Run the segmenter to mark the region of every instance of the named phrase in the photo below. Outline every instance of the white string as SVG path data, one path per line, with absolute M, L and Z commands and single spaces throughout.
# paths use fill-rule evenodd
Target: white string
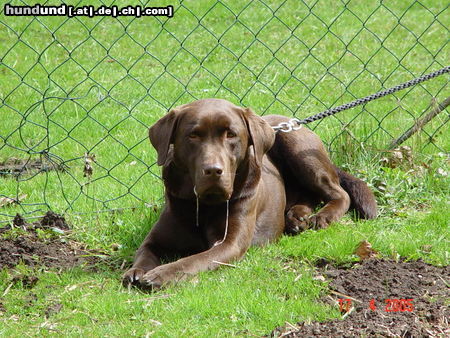
M 198 195 L 196 191 L 196 187 L 194 185 L 194 193 L 196 196 L 196 226 L 199 227 L 199 199 Z
M 222 244 L 226 239 L 228 230 L 229 218 L 229 200 L 227 200 L 226 205 L 226 214 L 225 231 L 223 239 L 220 241 L 215 242 L 214 246 L 216 246 Z M 194 193 L 196 197 L 196 226 L 199 227 L 199 199 L 198 195 L 196 191 L 196 187 L 194 185 Z
M 227 200 L 226 215 L 225 231 L 224 236 L 222 240 L 215 243 L 214 246 L 216 246 L 222 244 L 225 240 L 227 236 L 228 229 L 229 217 L 229 200 Z

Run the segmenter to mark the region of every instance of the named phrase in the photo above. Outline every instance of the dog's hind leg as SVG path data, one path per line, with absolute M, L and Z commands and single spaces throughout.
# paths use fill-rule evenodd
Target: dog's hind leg
M 339 185 L 339 179 L 329 172 L 321 172 L 323 173 L 318 173 L 315 182 L 321 182 L 315 185 L 315 190 L 325 204 L 325 206 L 319 210 L 316 214 L 310 217 L 308 221 L 313 228 L 325 228 L 332 222 L 339 220 L 348 210 L 350 205 L 350 198 L 346 191 Z
M 337 178 L 331 177 L 326 173 L 319 171 L 316 175 L 320 177 L 313 180 L 321 184 L 314 184 L 314 193 L 310 192 L 311 196 L 307 199 L 303 198 L 297 202 L 287 210 L 286 219 L 285 233 L 294 235 L 309 228 L 325 228 L 332 222 L 336 221 L 343 216 L 348 209 L 350 204 L 350 198 L 343 188 L 338 183 Z M 318 207 L 322 201 L 326 204 L 314 215 L 314 209 Z
M 314 205 L 307 201 L 299 201 L 287 210 L 285 218 L 285 227 L 284 232 L 289 235 L 295 235 L 311 227 L 308 221 L 309 218 L 312 214 L 314 210 Z
M 310 227 L 323 228 L 342 217 L 349 208 L 350 200 L 348 193 L 341 187 L 338 175 L 319 137 L 311 131 L 305 128 L 294 131 L 277 133 L 275 143 L 269 153 L 270 158 L 275 162 L 285 178 L 286 190 L 298 188 L 298 196 L 308 201 L 310 208 L 314 209 L 322 201 L 326 204 L 314 215 L 307 218 Z M 286 217 L 294 224 L 297 215 L 308 214 L 310 210 L 300 203 L 300 207 L 292 209 L 291 214 Z M 268 116 L 264 118 L 272 125 L 288 121 L 286 117 L 278 116 Z M 297 204 L 294 197 L 292 204 Z

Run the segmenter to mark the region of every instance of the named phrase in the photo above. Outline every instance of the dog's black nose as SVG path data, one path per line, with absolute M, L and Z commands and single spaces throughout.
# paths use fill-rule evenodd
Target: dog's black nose
M 214 164 L 216 165 L 210 165 L 203 169 L 203 172 L 204 176 L 214 177 L 218 177 L 222 175 L 223 173 L 223 169 L 220 165 Z

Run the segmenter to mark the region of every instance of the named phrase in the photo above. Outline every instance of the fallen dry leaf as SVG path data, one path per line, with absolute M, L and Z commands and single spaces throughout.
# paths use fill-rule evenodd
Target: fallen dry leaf
M 93 163 L 96 161 L 95 157 L 97 156 L 94 154 L 85 153 L 84 158 L 84 167 L 83 171 L 84 173 L 84 177 L 88 177 L 89 178 L 91 177 L 93 173 L 93 169 L 92 164 Z
M 325 282 L 326 282 L 326 278 L 322 275 L 317 275 L 313 277 L 313 279 L 318 281 Z
M 363 260 L 371 258 L 376 257 L 378 253 L 378 251 L 374 250 L 369 242 L 365 240 L 364 240 L 359 243 L 359 244 L 354 253 L 359 256 L 361 260 Z
M 412 149 L 408 146 L 402 146 L 389 151 L 389 155 L 380 159 L 380 163 L 384 166 L 386 167 L 395 168 L 404 163 L 408 163 L 408 164 L 412 165 L 413 161 Z
M 8 206 L 12 204 L 19 203 L 28 196 L 26 195 L 28 194 L 23 194 L 16 198 L 4 197 L 0 197 L 0 208 L 6 206 Z
M 420 248 L 423 252 L 428 253 L 430 253 L 432 251 L 433 247 L 432 245 L 422 245 Z
M 437 168 L 436 172 L 439 176 L 446 177 L 448 176 L 448 172 L 441 168 Z

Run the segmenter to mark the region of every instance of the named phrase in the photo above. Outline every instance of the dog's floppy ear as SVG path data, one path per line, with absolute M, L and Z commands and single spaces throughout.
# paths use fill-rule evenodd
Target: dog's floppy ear
M 246 122 L 250 137 L 250 144 L 253 145 L 254 149 L 256 164 L 259 166 L 261 166 L 263 155 L 268 152 L 273 145 L 275 138 L 275 133 L 271 126 L 259 116 L 254 113 L 250 108 L 243 108 L 243 115 Z
M 158 157 L 157 164 L 161 166 L 167 162 L 169 151 L 170 146 L 173 142 L 173 138 L 174 132 L 176 128 L 178 117 L 178 110 L 172 109 L 171 111 L 159 120 L 151 127 L 149 129 L 149 135 L 150 141 L 153 146 L 157 151 Z

